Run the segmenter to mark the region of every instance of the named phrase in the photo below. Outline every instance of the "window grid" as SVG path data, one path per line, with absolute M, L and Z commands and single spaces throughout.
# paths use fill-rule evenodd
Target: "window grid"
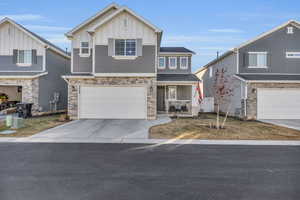
M 169 57 L 169 68 L 172 69 L 176 69 L 177 67 L 177 58 L 175 57 Z
M 20 64 L 32 64 L 32 51 L 30 50 L 18 50 L 17 63 Z
M 134 39 L 116 39 L 115 42 L 115 55 L 118 56 L 136 56 L 136 40 Z

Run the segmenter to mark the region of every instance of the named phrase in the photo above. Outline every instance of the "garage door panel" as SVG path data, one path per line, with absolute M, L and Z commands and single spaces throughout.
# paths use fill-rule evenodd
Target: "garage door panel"
M 257 98 L 257 118 L 260 119 L 300 119 L 300 89 L 290 89 L 284 88 L 280 89 L 279 88 L 275 89 L 258 89 Z
M 82 87 L 80 94 L 80 106 L 79 110 L 80 114 L 80 118 L 117 119 L 145 119 L 147 111 L 146 106 L 146 88 L 142 87 Z

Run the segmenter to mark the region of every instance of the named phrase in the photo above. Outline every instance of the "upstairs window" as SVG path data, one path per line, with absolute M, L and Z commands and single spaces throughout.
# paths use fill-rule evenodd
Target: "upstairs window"
M 180 68 L 183 69 L 187 69 L 188 67 L 188 57 L 180 57 Z
M 159 61 L 158 66 L 159 69 L 165 69 L 166 64 L 165 61 L 165 57 L 159 57 Z
M 18 50 L 17 55 L 17 64 L 22 65 L 31 65 L 32 63 L 32 50 Z
M 116 39 L 115 42 L 115 56 L 136 56 L 136 40 L 134 39 Z
M 300 58 L 300 52 L 286 52 L 286 58 Z
M 248 67 L 251 68 L 267 68 L 267 52 L 250 52 L 248 53 L 249 55 L 249 63 Z
M 90 51 L 89 42 L 81 42 L 80 51 L 80 55 L 83 56 L 89 56 L 90 55 Z
M 172 69 L 176 69 L 177 67 L 177 57 L 169 57 L 169 68 Z

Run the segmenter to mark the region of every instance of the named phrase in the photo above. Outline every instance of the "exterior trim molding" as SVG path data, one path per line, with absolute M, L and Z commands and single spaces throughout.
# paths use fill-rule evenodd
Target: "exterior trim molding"
M 246 83 L 300 83 L 300 80 L 247 80 L 235 75 L 234 76 L 234 77 Z
M 10 75 L 12 76 L 8 75 L 0 75 L 0 79 L 32 79 L 40 77 L 48 74 L 48 72 L 45 72 L 43 73 L 31 76 L 25 75 Z
M 180 85 L 191 85 L 196 84 L 199 82 L 197 81 L 157 81 L 157 85 L 175 85 L 173 84 Z

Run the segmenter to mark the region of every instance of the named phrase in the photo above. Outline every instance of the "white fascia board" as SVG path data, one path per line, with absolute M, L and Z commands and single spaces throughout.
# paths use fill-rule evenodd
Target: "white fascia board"
M 96 74 L 92 74 L 96 77 L 156 77 L 156 73 L 94 73 Z
M 157 81 L 157 85 L 193 85 L 199 83 L 197 82 L 202 82 L 200 81 Z
M 156 32 L 161 32 L 163 31 L 142 17 L 136 14 L 135 12 L 128 8 L 124 6 L 123 6 L 116 12 L 109 16 L 99 23 L 97 24 L 87 31 L 87 32 L 92 33 L 94 33 L 96 29 L 100 27 L 109 21 L 122 12 L 125 11 L 136 17 L 138 19 L 150 27 Z
M 300 83 L 300 80 L 247 80 L 240 77 L 236 75 L 234 75 L 234 77 L 246 83 Z
M 118 9 L 120 7 L 119 5 L 115 3 L 112 3 L 108 5 L 108 6 L 101 10 L 97 13 L 80 24 L 78 25 L 74 28 L 65 34 L 68 38 L 73 36 L 73 33 L 77 31 L 83 27 L 87 24 L 88 24 L 98 17 L 106 12 L 112 8 L 116 7 L 114 8 Z
M 48 74 L 48 72 L 45 72 L 43 73 L 31 76 L 27 75 L 2 75 L 4 76 L 0 75 L 0 79 L 31 79 L 40 77 Z
M 64 76 L 60 76 L 64 79 L 86 79 L 95 78 L 95 76 L 91 76 L 77 75 L 73 75 L 69 76 L 67 75 L 62 75 Z

